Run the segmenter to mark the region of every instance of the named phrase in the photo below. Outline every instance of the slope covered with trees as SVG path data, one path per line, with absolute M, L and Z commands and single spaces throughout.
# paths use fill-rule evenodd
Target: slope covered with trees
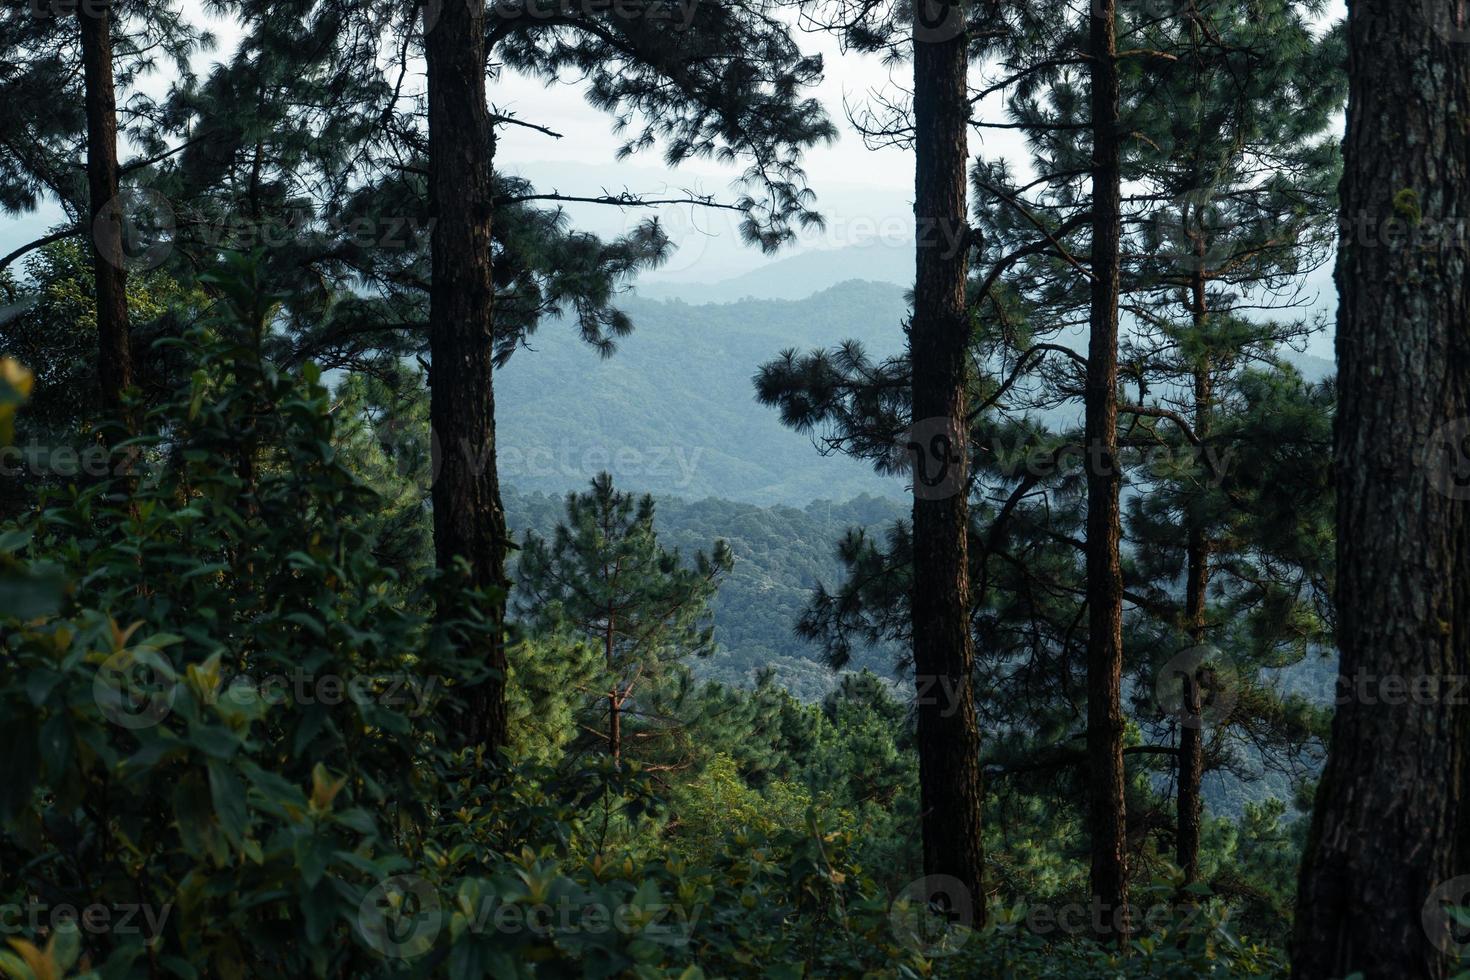
M 711 603 L 718 648 L 696 667 L 698 675 L 730 685 L 753 686 L 765 672 L 773 672 L 775 682 L 803 701 L 818 701 L 838 684 L 840 679 L 822 664 L 820 647 L 802 639 L 795 631 L 811 592 L 822 583 L 836 580 L 841 570 L 835 543 L 851 528 L 881 529 L 901 514 L 902 504 L 878 498 L 859 498 L 845 503 L 817 500 L 802 508 L 764 507 L 709 498 L 697 502 L 665 497 L 658 498 L 659 540 L 689 556 L 720 538 L 729 544 L 736 562 Z M 562 515 L 563 498 L 510 491 L 505 498 L 511 527 L 518 533 L 529 531 L 545 536 L 553 533 Z M 892 649 L 861 650 L 854 658 L 852 669 L 866 669 L 887 677 L 895 660 Z
M 853 280 L 796 301 L 748 300 L 736 303 L 696 305 L 628 297 L 620 305 L 639 327 L 614 358 L 603 359 L 563 332 L 548 330 L 534 342 L 535 351 L 512 360 L 500 375 L 506 403 L 502 416 L 505 481 L 518 489 L 557 493 L 580 488 L 602 469 L 612 470 L 623 484 L 638 490 L 693 499 L 707 497 L 800 507 L 817 498 L 844 500 L 864 493 L 901 499 L 904 482 L 875 476 L 867 467 L 813 453 L 811 439 L 789 431 L 753 400 L 749 379 L 761 363 L 786 347 L 818 347 L 835 333 L 855 338 L 879 356 L 897 351 L 903 339 L 894 329 L 906 310 L 902 288 Z

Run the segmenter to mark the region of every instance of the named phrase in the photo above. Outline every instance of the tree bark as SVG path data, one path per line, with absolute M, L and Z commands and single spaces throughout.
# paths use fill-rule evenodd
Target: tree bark
M 1115 0 L 1093 0 L 1090 17 L 1091 89 L 1093 168 L 1092 284 L 1089 351 L 1085 402 L 1088 511 L 1086 565 L 1089 619 L 1088 682 L 1089 825 L 1091 840 L 1091 890 L 1102 915 L 1094 917 L 1101 937 L 1124 943 L 1128 932 L 1123 717 L 1121 701 L 1123 588 L 1119 553 L 1121 532 L 1117 423 L 1118 327 L 1119 319 L 1121 207 L 1119 128 L 1119 82 L 1116 57 Z
M 111 422 L 120 422 L 129 435 L 133 428 L 123 409 L 122 394 L 134 381 L 127 294 L 122 216 L 119 200 L 119 168 L 117 142 L 117 117 L 110 15 L 108 6 L 94 2 L 78 4 L 78 15 L 86 97 L 87 163 L 98 337 L 98 379 L 102 409 Z
M 1181 721 L 1177 774 L 1177 814 L 1176 861 L 1183 871 L 1185 885 L 1198 881 L 1202 806 L 1203 734 L 1200 682 L 1197 674 L 1182 679 L 1184 712 Z M 1206 643 L 1208 591 L 1212 545 L 1197 503 L 1187 517 L 1185 621 L 1192 643 L 1198 648 Z M 1213 395 L 1211 366 L 1207 358 L 1194 369 L 1194 426 L 1196 438 L 1204 440 L 1210 432 Z M 1196 245 L 1196 258 L 1200 265 L 1192 274 L 1188 304 L 1194 330 L 1197 336 L 1208 326 L 1207 280 L 1203 266 L 1207 245 L 1202 234 Z
M 1198 673 L 1184 678 L 1184 717 L 1181 721 L 1177 781 L 1177 815 L 1176 860 L 1183 872 L 1185 885 L 1198 881 L 1202 807 L 1203 731 L 1200 683 Z M 1208 589 L 1212 544 L 1197 504 L 1188 519 L 1186 604 L 1186 618 L 1192 643 L 1198 648 L 1206 643 Z M 1195 434 L 1203 440 L 1209 433 L 1212 396 L 1210 368 L 1207 361 L 1195 370 Z M 1194 320 L 1197 331 L 1205 325 L 1204 286 L 1202 276 L 1196 276 L 1194 292 Z
M 1440 951 L 1423 913 L 1439 885 L 1470 871 L 1466 853 L 1467 713 L 1455 679 L 1470 674 L 1470 490 L 1465 481 L 1466 420 L 1470 415 L 1470 274 L 1462 238 L 1444 236 L 1470 219 L 1470 45 L 1449 4 L 1434 0 L 1354 0 L 1349 11 L 1349 104 L 1341 203 L 1343 219 L 1337 274 L 1340 300 L 1337 335 L 1340 399 L 1336 436 L 1338 642 L 1347 688 L 1334 718 L 1328 763 L 1320 784 L 1298 894 L 1292 974 L 1297 978 L 1447 976 L 1458 964 Z M 1431 697 L 1390 697 L 1385 678 L 1407 685 L 1436 685 Z M 1466 905 L 1465 887 L 1446 898 Z
M 914 442 L 920 443 L 914 480 L 912 619 L 914 664 L 918 681 L 917 720 L 925 874 L 955 878 L 968 892 L 977 923 L 985 920 L 981 823 L 980 739 L 973 698 L 973 642 L 970 626 L 966 429 L 968 348 L 966 209 L 968 97 L 966 40 L 961 30 L 952 38 L 937 38 L 917 21 L 914 42 L 914 114 L 916 129 L 916 286 L 910 340 Z M 915 5 L 944 23 L 962 14 L 950 2 Z M 932 465 L 942 475 L 935 487 L 924 478 Z M 942 460 L 929 456 L 930 447 L 938 447 Z
M 495 675 L 466 691 L 470 709 L 462 735 L 467 743 L 493 750 L 504 745 L 507 735 L 504 634 L 507 532 L 499 489 L 496 457 L 493 381 L 492 174 L 494 138 L 485 91 L 486 68 L 484 0 L 445 0 L 436 23 L 427 32 L 425 44 L 430 137 L 429 198 L 434 224 L 429 332 L 431 363 L 431 424 L 439 451 L 438 472 L 432 491 L 436 561 L 440 568 L 449 571 L 460 557 L 468 561 L 472 585 L 487 590 L 495 631 L 479 652 Z M 456 618 L 463 610 L 440 608 L 441 618 Z

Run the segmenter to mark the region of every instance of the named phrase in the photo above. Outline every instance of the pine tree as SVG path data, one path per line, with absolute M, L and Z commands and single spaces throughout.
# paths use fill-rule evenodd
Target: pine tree
M 1164 203 L 1148 207 L 1128 248 L 1127 305 L 1136 322 L 1122 356 L 1140 395 L 1122 410 L 1139 453 L 1150 439 L 1178 466 L 1132 465 L 1129 528 L 1139 579 L 1154 582 L 1153 597 L 1163 607 L 1174 605 L 1173 582 L 1184 582 L 1173 653 L 1225 642 L 1243 683 L 1250 683 L 1257 670 L 1299 660 L 1327 638 L 1315 610 L 1327 604 L 1317 586 L 1324 568 L 1320 518 L 1331 493 L 1311 476 L 1326 466 L 1324 432 L 1330 424 L 1323 391 L 1302 384 L 1295 371 L 1280 363 L 1281 350 L 1303 347 L 1320 324 L 1300 314 L 1302 276 L 1326 262 L 1337 169 L 1334 142 L 1326 136 L 1341 101 L 1339 37 L 1334 30 L 1314 39 L 1308 10 L 1293 2 L 1259 4 L 1255 19 L 1238 18 L 1229 6 L 1207 5 L 1193 14 L 1147 24 L 1139 42 L 1171 56 L 1152 63 L 1147 98 L 1133 114 L 1149 137 L 1135 151 L 1129 174 L 1145 195 Z M 1184 676 L 1179 699 L 1176 859 L 1189 883 L 1199 874 L 1201 782 L 1206 766 L 1198 678 Z M 1269 468 L 1289 447 L 1317 456 L 1283 487 L 1296 489 L 1297 522 L 1272 525 L 1269 538 L 1257 518 L 1265 501 L 1246 491 L 1245 469 Z M 1308 424 L 1275 447 L 1259 439 L 1262 401 Z M 1252 727 L 1291 713 L 1268 708 L 1237 720 Z M 1259 686 L 1240 710 L 1274 700 Z M 1211 590 L 1225 601 L 1211 612 Z
M 612 113 L 619 128 L 642 124 L 622 149 L 625 155 L 662 144 L 669 164 L 712 153 L 748 163 L 741 196 L 730 206 L 743 214 L 742 236 L 768 250 L 793 238 L 796 227 L 818 222 L 799 164 L 801 151 L 836 135 L 819 106 L 800 92 L 820 77 L 821 60 L 804 56 L 760 2 L 698 5 L 680 30 L 671 30 L 662 6 L 497 4 L 487 10 L 483 0 L 450 0 L 423 6 L 421 28 L 383 0 L 350 0 L 339 5 L 302 0 L 286 9 L 252 0 L 235 0 L 260 43 L 288 48 L 290 24 L 306 20 L 325 32 L 316 72 L 304 73 L 320 94 L 320 71 L 343 71 L 356 78 L 376 75 L 380 55 L 404 73 L 417 37 L 429 65 L 427 135 L 418 106 L 402 108 L 396 86 L 349 106 L 365 125 L 355 144 L 324 154 L 328 162 L 366 157 L 378 166 L 370 181 L 398 184 L 404 173 L 426 173 L 427 212 L 435 217 L 428 334 L 433 423 L 445 457 L 435 489 L 436 549 L 441 568 L 466 559 L 473 582 L 487 591 L 490 618 L 500 620 L 507 546 L 495 458 L 493 356 L 511 352 L 547 303 L 538 301 L 501 328 L 495 307 L 497 285 L 534 270 L 498 268 L 495 205 L 559 200 L 559 195 L 526 191 L 499 198 L 493 166 L 494 127 L 536 123 L 490 113 L 486 88 L 492 63 L 549 81 L 580 74 L 592 105 Z M 665 254 L 667 241 L 655 226 L 628 237 L 628 245 L 593 267 L 601 274 L 552 297 L 552 308 L 577 308 L 587 338 L 610 352 L 609 336 L 627 333 L 628 320 L 610 310 L 608 282 Z M 477 694 L 464 735 L 491 748 L 504 743 L 503 693 L 492 680 Z M 349 170 L 331 187 L 361 205 Z M 637 207 L 641 198 L 630 194 L 596 198 L 618 207 Z M 504 651 L 498 643 L 485 654 L 502 675 Z M 377 271 L 394 277 L 396 263 L 374 262 Z M 384 50 L 389 36 L 400 44 Z
M 718 540 L 708 555 L 701 551 L 687 561 L 676 551 L 664 551 L 657 538 L 654 499 L 616 491 L 610 474 L 596 476 L 588 493 L 567 496 L 565 518 L 550 541 L 528 532 L 518 566 L 515 606 L 520 618 L 540 635 L 569 631 L 601 652 L 608 687 L 596 697 L 603 710 L 586 712 L 595 720 L 582 723 L 617 766 L 630 756 L 646 763 L 659 757 L 660 744 L 684 723 L 670 707 L 682 697 L 690 659 L 712 653 L 715 641 L 708 605 L 734 561 L 727 543 Z M 665 768 L 681 764 L 665 755 L 653 768 Z
M 974 713 L 973 639 L 969 624 L 970 596 L 968 549 L 969 516 L 964 465 L 967 459 L 969 317 L 965 302 L 969 251 L 966 200 L 967 135 L 969 115 L 968 50 L 963 8 L 954 2 L 916 3 L 913 39 L 916 263 L 913 316 L 908 329 L 912 419 L 908 446 L 913 452 L 912 651 L 919 696 L 916 703 L 925 874 L 955 877 L 975 898 L 985 894 L 981 823 L 980 737 Z M 977 903 L 980 923 L 985 915 L 983 899 Z M 937 686 L 946 696 L 928 696 Z
M 1089 815 L 1092 894 L 1105 913 L 1100 917 L 1102 938 L 1115 937 L 1121 946 L 1128 941 L 1125 774 L 1123 758 L 1124 721 L 1121 702 L 1123 585 L 1120 552 L 1122 530 L 1120 512 L 1121 473 L 1117 437 L 1117 405 L 1120 274 L 1120 239 L 1122 234 L 1120 89 L 1117 55 L 1116 0 L 1100 0 L 1092 5 L 1089 31 L 1092 225 L 1090 274 L 1091 300 L 1085 407 L 1087 486 L 1088 727 Z
M 1450 678 L 1470 676 L 1470 572 L 1464 474 L 1464 420 L 1470 416 L 1470 300 L 1461 242 L 1470 190 L 1470 150 L 1458 121 L 1470 115 L 1470 49 L 1453 5 L 1407 0 L 1395 4 L 1353 3 L 1348 22 L 1349 101 L 1337 280 L 1340 296 L 1337 339 L 1340 397 L 1336 442 L 1338 640 L 1343 678 L 1390 678 L 1406 686 L 1433 684 L 1430 697 L 1348 696 L 1336 711 L 1327 766 L 1319 787 L 1298 896 L 1292 975 L 1311 979 L 1349 975 L 1446 977 L 1458 968 L 1450 952 L 1452 913 L 1434 906 L 1463 904 L 1463 894 L 1436 891 L 1464 870 L 1470 709 L 1445 690 Z
M 495 141 L 485 91 L 485 0 L 446 0 L 434 9 L 424 8 L 428 119 L 428 211 L 434 221 L 428 331 L 430 358 L 430 423 L 442 449 L 432 492 L 436 563 L 446 573 L 465 561 L 472 586 L 486 592 L 488 616 L 497 627 L 483 656 L 493 675 L 467 694 L 466 742 L 495 750 L 507 741 L 504 683 L 507 666 L 503 629 L 507 583 L 504 566 L 509 540 L 493 455 L 495 451 L 493 216 L 492 171 Z M 463 610 L 443 609 L 445 619 L 460 618 Z
M 169 2 L 124 9 L 107 0 L 71 4 L 46 4 L 9 0 L 0 20 L 0 129 L 15 135 L 0 146 L 0 208 L 14 213 L 34 210 L 42 199 L 51 198 L 68 213 L 64 227 L 12 252 L 0 262 L 0 270 L 36 248 L 75 236 L 91 243 L 97 336 L 94 361 L 98 397 L 109 422 L 131 427 L 123 412 L 123 392 L 134 385 L 136 371 L 127 298 L 127 266 L 131 259 L 125 226 L 129 218 L 121 195 L 123 174 L 146 168 L 166 138 L 178 131 L 157 103 L 135 90 L 138 77 L 155 66 L 160 56 L 170 59 L 183 80 L 188 77 L 187 58 L 200 39 Z M 119 161 L 119 91 L 132 95 L 124 109 L 131 124 L 125 130 L 144 158 L 125 166 Z M 73 165 L 80 154 L 85 181 L 77 181 Z
M 94 270 L 99 340 L 98 370 L 104 402 L 121 420 L 123 392 L 133 384 L 132 354 L 125 280 L 122 216 L 120 212 L 116 97 L 114 75 L 111 12 L 106 5 L 79 3 L 78 7 L 86 96 L 89 210 L 94 248 Z
M 942 2 L 875 3 L 858 0 L 812 0 L 795 4 L 816 23 L 859 51 L 879 53 L 891 61 L 913 59 L 913 97 L 858 117 L 859 128 L 871 144 L 911 147 L 916 157 L 916 277 L 907 357 L 874 366 L 858 344 L 804 358 L 791 350 L 763 368 L 755 381 L 761 401 L 780 407 L 784 422 L 803 431 L 827 430 L 831 448 L 869 460 L 883 473 L 912 468 L 913 521 L 894 530 L 890 549 L 879 549 L 858 534 L 843 544 L 843 557 L 866 572 L 862 585 L 837 596 L 820 594 L 801 630 L 826 642 L 830 663 L 845 663 L 855 632 L 867 639 L 900 640 L 909 645 L 915 680 L 926 874 L 955 877 L 974 898 L 983 895 L 981 728 L 975 714 L 975 649 L 970 615 L 985 593 L 985 578 L 976 579 L 975 536 L 970 512 L 975 463 L 972 427 L 994 405 L 992 379 L 974 377 L 975 314 L 968 284 L 971 255 L 979 237 L 971 231 L 967 206 L 967 139 L 975 94 L 969 83 L 971 66 L 1005 54 L 1018 25 L 1034 16 L 1028 4 Z M 984 902 L 975 902 L 976 919 L 985 921 Z
M 1119 303 L 1128 316 L 1122 375 L 1104 363 L 1114 393 L 1125 378 L 1139 387 L 1137 403 L 1121 402 L 1114 427 L 1089 426 L 1082 443 L 1093 491 L 1108 473 L 1092 472 L 1105 459 L 1115 477 L 1132 468 L 1130 480 L 1147 486 L 1147 449 L 1161 439 L 1180 447 L 1207 447 L 1216 378 L 1207 365 L 1212 351 L 1226 374 L 1253 360 L 1273 361 L 1272 345 L 1299 341 L 1310 328 L 1294 321 L 1257 326 L 1236 309 L 1292 305 L 1292 283 L 1321 259 L 1320 223 L 1330 196 L 1330 147 L 1321 137 L 1335 105 L 1335 87 L 1319 84 L 1330 72 L 1334 43 L 1311 37 L 1312 4 L 1255 4 L 1249 18 L 1230 5 L 1118 9 L 1114 34 L 1123 45 L 1118 115 L 1126 139 L 1120 154 Z M 1042 29 L 1016 63 L 1041 66 L 1040 72 L 1015 71 L 1007 109 L 1033 144 L 1032 176 L 1021 180 L 1004 161 L 986 161 L 976 168 L 987 262 L 1006 288 L 985 293 L 1000 316 L 1013 321 L 1017 357 L 1050 345 L 1075 367 L 1034 372 L 1058 405 L 1087 389 L 1097 401 L 1098 358 L 1118 362 L 1117 338 L 1092 345 L 1086 359 L 1075 355 L 1071 325 L 1086 313 L 1097 341 L 1099 276 L 1098 215 L 1114 211 L 1110 192 L 1099 209 L 1098 186 L 1084 194 L 1078 178 L 1095 171 L 1099 141 L 1097 91 L 1048 52 L 1069 50 L 1066 40 Z M 1140 589 L 1138 567 L 1124 568 L 1126 598 L 1141 637 L 1160 622 L 1197 634 L 1206 593 L 1209 543 L 1197 522 L 1201 507 L 1182 520 L 1186 560 L 1179 613 L 1169 589 Z M 1179 759 L 1181 798 L 1176 853 L 1189 875 L 1196 862 L 1201 745 L 1192 729 L 1184 733 Z M 1091 543 L 1111 552 L 1109 541 L 1124 529 L 1113 525 L 1107 500 L 1089 499 L 1089 565 L 1104 566 Z M 1235 608 L 1245 612 L 1256 590 L 1244 565 L 1238 567 L 1246 587 Z M 1106 680 L 1097 694 L 1110 714 L 1111 668 L 1089 672 Z M 1284 616 L 1264 632 L 1278 640 L 1297 630 Z M 1116 793 L 1102 828 L 1115 840 Z M 1243 528 L 1247 501 L 1226 497 Z M 1096 582 L 1087 587 L 1089 616 L 1098 615 Z M 1135 648 L 1114 664 L 1122 671 L 1144 651 Z M 1111 626 L 1100 643 L 1089 631 L 1093 652 L 1110 645 Z M 1240 547 L 1271 554 L 1271 545 L 1256 540 Z M 1192 327 L 1175 326 L 1181 301 Z M 1115 447 L 1097 443 L 1099 433 L 1117 440 Z M 1114 865 L 1110 849 L 1099 858 L 1108 869 Z M 1091 29 L 1105 11 L 1094 5 Z M 1135 553 L 1118 554 L 1130 567 Z

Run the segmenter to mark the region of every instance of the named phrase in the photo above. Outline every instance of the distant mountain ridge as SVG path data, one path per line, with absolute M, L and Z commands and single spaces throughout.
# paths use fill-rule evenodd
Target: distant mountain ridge
M 696 283 L 660 283 L 637 287 L 638 294 L 651 299 L 681 300 L 692 303 L 728 303 L 751 299 L 802 300 L 846 282 L 858 280 L 910 288 L 914 277 L 914 244 L 875 238 L 867 243 L 840 248 L 809 251 L 780 259 L 758 269 L 719 281 Z
M 626 488 L 689 499 L 715 497 L 747 503 L 803 506 L 815 499 L 851 499 L 864 494 L 895 499 L 904 495 L 902 480 L 878 477 L 866 464 L 840 456 L 821 456 L 810 438 L 783 427 L 776 412 L 756 403 L 752 380 L 758 368 L 787 348 L 826 347 L 850 337 L 865 343 L 877 357 L 901 351 L 907 306 L 902 289 L 889 283 L 845 282 L 800 300 L 745 300 L 737 303 L 696 305 L 629 295 L 621 305 L 636 324 L 633 335 L 619 342 L 619 352 L 605 360 L 579 340 L 571 325 L 548 321 L 530 341 L 532 349 L 518 352 L 496 378 L 501 479 L 521 491 L 556 493 L 582 488 L 599 470 L 609 470 Z
M 679 299 L 657 300 L 632 292 L 621 303 L 636 327 L 608 360 L 582 343 L 570 325 L 548 321 L 498 376 L 499 446 L 503 481 L 524 492 L 558 493 L 582 488 L 599 471 L 608 470 L 628 489 L 695 500 L 712 497 L 764 506 L 779 504 L 801 507 L 815 499 L 850 499 L 864 495 L 897 499 L 907 496 L 902 479 L 877 476 L 867 464 L 840 456 L 822 456 L 811 438 L 783 427 L 776 411 L 756 403 L 752 380 L 759 367 L 786 349 L 827 348 L 847 339 L 859 340 L 877 358 L 903 350 L 903 323 L 909 311 L 905 288 L 889 281 L 842 281 L 799 299 L 753 299 L 695 304 Z M 1332 362 L 1288 351 L 1285 356 L 1313 382 L 1333 374 Z M 821 284 L 817 273 L 832 274 L 830 253 L 815 266 L 803 255 L 788 260 L 788 270 L 806 271 L 808 285 Z M 1068 425 L 1076 412 L 1062 411 L 1050 422 Z

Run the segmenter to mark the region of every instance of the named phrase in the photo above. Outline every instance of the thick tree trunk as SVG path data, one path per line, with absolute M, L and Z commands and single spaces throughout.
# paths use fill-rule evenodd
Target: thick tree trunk
M 966 42 L 962 32 L 954 38 L 936 39 L 921 23 L 916 26 L 914 50 L 916 150 L 917 277 L 910 340 L 914 442 L 920 443 L 914 483 L 912 619 L 914 664 L 918 682 L 917 717 L 925 875 L 953 877 L 968 890 L 978 923 L 984 921 L 980 740 L 973 699 L 973 650 L 969 611 L 966 416 L 968 347 L 966 213 L 968 99 Z M 938 473 L 934 486 L 926 477 Z
M 1119 83 L 1116 59 L 1115 0 L 1093 0 L 1090 26 L 1093 152 L 1092 292 L 1086 398 L 1087 486 L 1087 596 L 1089 615 L 1088 688 L 1089 827 L 1091 840 L 1091 887 L 1103 938 L 1124 941 L 1128 932 L 1123 719 L 1121 700 L 1122 650 L 1122 581 L 1119 553 L 1121 529 L 1119 496 L 1121 480 L 1117 440 L 1117 367 L 1121 204 L 1119 132 Z
M 94 283 L 98 331 L 98 377 L 102 409 L 111 421 L 123 423 L 126 431 L 133 429 L 122 408 L 122 392 L 134 382 L 127 295 L 122 215 L 119 203 L 119 169 L 117 139 L 117 119 L 110 12 L 104 5 L 94 2 L 79 4 L 78 13 L 86 95 L 87 145 L 87 168 L 93 248 Z
M 1464 481 L 1470 393 L 1470 275 L 1461 236 L 1470 214 L 1470 46 L 1450 4 L 1437 0 L 1354 1 L 1349 14 L 1350 94 L 1342 189 L 1343 230 L 1336 277 L 1340 298 L 1337 337 L 1340 397 L 1336 439 L 1338 641 L 1346 687 L 1334 720 L 1329 758 L 1319 789 L 1299 889 L 1292 971 L 1297 978 L 1447 976 L 1457 963 L 1435 947 L 1451 920 L 1432 908 L 1441 898 L 1464 906 L 1470 886 L 1436 895 L 1438 885 L 1470 872 L 1464 842 L 1468 713 L 1456 679 L 1470 674 L 1470 491 Z
M 431 385 L 431 423 L 440 453 L 437 479 L 432 490 L 436 560 L 441 569 L 450 569 L 461 556 L 469 563 L 473 584 L 494 594 L 489 612 L 496 624 L 493 638 L 484 645 L 483 658 L 497 676 L 467 691 L 470 709 L 463 735 L 468 743 L 495 750 L 506 742 L 504 619 L 505 560 L 507 533 L 498 485 L 493 390 L 492 168 L 494 147 L 485 89 L 485 0 L 444 0 L 438 19 L 426 36 L 430 140 L 429 206 L 434 219 L 430 321 Z M 454 618 L 460 610 L 440 609 L 441 617 Z

